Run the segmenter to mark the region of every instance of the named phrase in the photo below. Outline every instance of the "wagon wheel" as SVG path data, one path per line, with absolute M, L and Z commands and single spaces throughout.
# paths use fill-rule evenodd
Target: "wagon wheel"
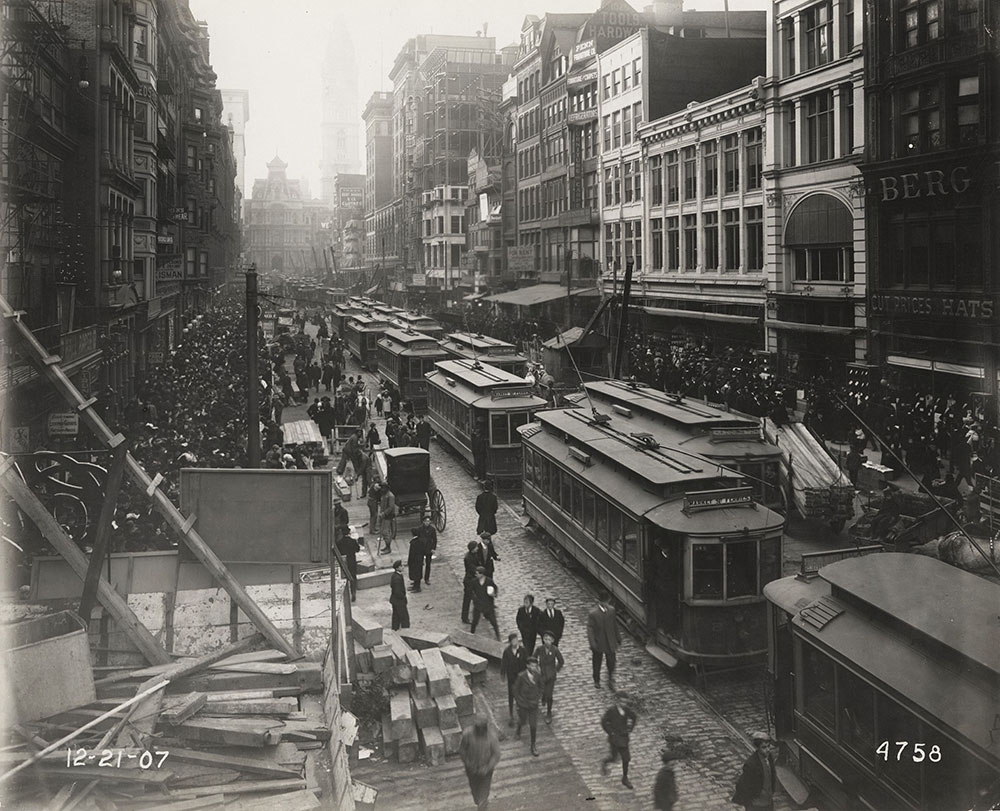
M 430 495 L 429 502 L 430 506 L 431 520 L 437 531 L 441 532 L 445 530 L 447 522 L 447 512 L 445 500 L 443 494 L 438 490 L 434 490 Z

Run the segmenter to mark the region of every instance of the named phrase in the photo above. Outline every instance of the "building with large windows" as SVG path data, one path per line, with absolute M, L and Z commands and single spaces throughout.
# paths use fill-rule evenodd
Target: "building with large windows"
M 891 384 L 939 395 L 981 393 L 995 415 L 1000 337 L 996 268 L 1000 259 L 997 188 L 1000 166 L 1000 115 L 996 102 L 1000 63 L 994 32 L 1000 23 L 1000 5 L 994 0 L 893 0 L 885 3 L 887 16 L 868 20 L 867 59 L 867 95 L 871 119 L 864 169 L 868 213 L 870 361 Z
M 762 324 L 765 310 L 764 187 L 763 171 L 764 113 L 756 83 L 724 96 L 693 105 L 641 127 L 638 132 L 644 162 L 645 204 L 640 218 L 617 240 L 618 224 L 606 223 L 606 254 L 614 267 L 634 260 L 636 267 L 631 296 L 641 304 L 650 334 L 673 341 L 712 339 L 761 351 L 764 347 Z M 645 239 L 634 239 L 640 227 Z
M 374 92 L 369 99 L 362 114 L 365 128 L 365 150 L 366 156 L 364 197 L 365 251 L 366 260 L 370 263 L 377 261 L 383 264 L 389 260 L 397 258 L 394 230 L 391 226 L 392 174 L 392 94 L 387 92 Z
M 844 379 L 848 363 L 864 362 L 867 356 L 865 208 L 864 186 L 859 167 L 864 149 L 864 4 L 859 0 L 776 0 L 768 10 L 768 76 L 764 88 L 766 118 L 765 161 L 765 223 L 769 270 L 766 330 L 767 350 L 777 355 L 777 372 L 791 379 L 803 380 L 822 374 L 835 381 Z

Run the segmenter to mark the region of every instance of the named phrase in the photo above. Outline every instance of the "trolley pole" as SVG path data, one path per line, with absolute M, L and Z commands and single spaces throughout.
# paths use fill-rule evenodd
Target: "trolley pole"
M 259 468 L 261 463 L 259 404 L 259 377 L 257 367 L 258 310 L 258 278 L 255 264 L 251 264 L 246 271 L 246 313 L 247 335 L 247 365 L 248 385 L 247 392 L 248 444 L 248 459 L 250 468 Z

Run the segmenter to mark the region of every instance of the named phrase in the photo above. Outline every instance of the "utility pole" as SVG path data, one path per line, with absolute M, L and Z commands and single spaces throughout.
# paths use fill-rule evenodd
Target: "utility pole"
M 250 468 L 259 468 L 261 460 L 260 442 L 261 438 L 259 411 L 259 377 L 257 367 L 258 305 L 258 281 L 256 265 L 251 263 L 246 272 L 246 302 L 248 395 L 247 399 L 248 437 L 248 458 Z
M 614 366 L 611 376 L 615 379 L 619 379 L 621 374 L 623 350 L 628 336 L 628 321 L 634 261 L 630 259 L 626 263 L 626 267 L 623 285 L 623 290 L 619 320 L 619 327 Z

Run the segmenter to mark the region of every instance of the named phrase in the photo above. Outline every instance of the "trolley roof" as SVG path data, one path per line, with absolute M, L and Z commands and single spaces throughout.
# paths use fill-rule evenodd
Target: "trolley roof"
M 395 328 L 388 328 L 379 341 L 379 345 L 396 354 L 404 354 L 408 356 L 422 356 L 441 357 L 446 354 L 434 338 L 423 333 Z
M 522 409 L 539 409 L 547 406 L 547 401 L 533 393 L 533 388 L 522 378 L 487 364 L 480 364 L 478 369 L 472 361 L 439 361 L 434 365 L 438 368 L 424 375 L 430 384 L 447 392 L 453 398 L 473 407 L 502 411 Z
M 442 326 L 434 319 L 430 316 L 420 315 L 406 311 L 395 313 L 393 318 L 401 324 L 404 329 L 408 327 L 418 331 L 428 330 L 438 332 L 444 331 Z
M 358 314 L 351 317 L 347 324 L 349 328 L 353 327 L 359 331 L 363 331 L 374 330 L 383 331 L 391 327 L 388 319 L 380 316 L 374 316 L 362 314 Z
M 734 486 L 741 480 L 737 474 L 723 470 L 715 463 L 696 454 L 665 446 L 654 447 L 640 436 L 627 419 L 606 417 L 599 423 L 581 409 L 554 409 L 536 414 L 545 431 L 526 439 L 526 443 L 548 445 L 553 442 L 562 449 L 558 458 L 565 457 L 567 445 L 575 445 L 585 453 L 596 455 L 642 478 L 650 485 L 659 486 L 688 482 L 694 490 L 698 479 L 716 480 L 723 477 L 731 479 Z
M 681 426 L 701 429 L 726 428 L 754 430 L 759 428 L 759 421 L 753 417 L 690 399 L 684 400 L 675 395 L 669 395 L 643 384 L 612 380 L 587 382 L 584 387 L 594 398 L 611 403 L 617 403 L 633 409 L 640 410 L 658 419 Z
M 798 634 L 820 646 L 912 704 L 935 725 L 943 724 L 980 748 L 980 753 L 1000 762 L 991 745 L 991 726 L 1000 709 L 1000 698 L 996 686 L 1000 672 L 1000 638 L 996 607 L 1000 602 L 1000 586 L 938 560 L 910 553 L 884 553 L 839 561 L 819 569 L 826 593 L 799 610 L 792 622 Z M 767 597 L 776 603 L 775 583 L 766 586 Z M 958 657 L 942 655 L 942 645 L 958 653 Z
M 491 364 L 467 359 L 453 359 L 436 363 L 437 370 L 446 376 L 456 379 L 477 390 L 488 390 L 500 387 L 512 387 L 521 386 L 530 389 L 530 385 L 526 379 Z
M 526 356 L 518 352 L 515 345 L 490 336 L 468 332 L 457 332 L 448 334 L 447 339 L 442 341 L 442 346 L 453 351 L 460 351 L 465 350 L 492 357 L 501 357 L 526 358 Z
M 847 559 L 820 568 L 820 577 L 830 583 L 834 597 L 870 610 L 904 625 L 928 639 L 951 648 L 966 658 L 1000 674 L 1000 586 L 978 576 L 929 557 L 902 553 L 885 553 L 878 555 Z M 933 603 L 927 602 L 933 594 Z

